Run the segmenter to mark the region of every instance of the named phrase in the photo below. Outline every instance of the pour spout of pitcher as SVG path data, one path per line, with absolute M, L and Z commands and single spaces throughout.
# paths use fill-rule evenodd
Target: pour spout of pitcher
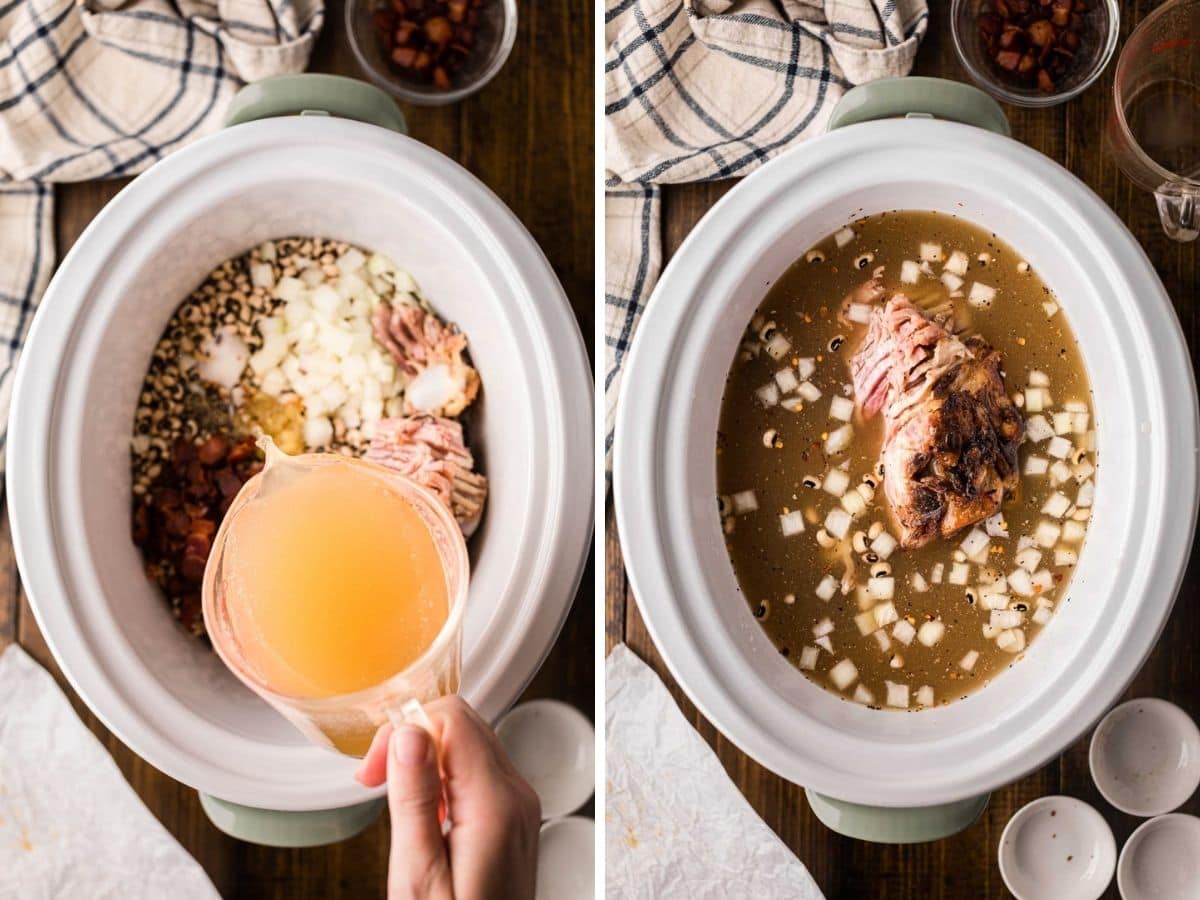
M 1156 203 L 1163 228 L 1169 238 L 1182 243 L 1188 243 L 1200 237 L 1200 184 L 1188 182 L 1166 182 L 1155 191 Z

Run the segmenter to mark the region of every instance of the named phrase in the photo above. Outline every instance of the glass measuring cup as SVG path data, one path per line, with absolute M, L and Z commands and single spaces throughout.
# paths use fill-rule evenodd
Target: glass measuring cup
M 469 564 L 463 534 L 447 508 L 428 491 L 383 466 L 334 454 L 312 454 L 287 458 L 271 445 L 267 446 L 268 467 L 245 484 L 228 511 L 215 538 L 203 581 L 203 610 L 207 630 L 218 655 L 242 682 L 276 709 L 314 743 L 355 757 L 364 755 L 377 728 L 386 721 L 411 721 L 423 725 L 420 704 L 458 690 L 461 672 L 462 619 L 467 593 Z M 430 644 L 406 667 L 377 684 L 348 693 L 319 696 L 299 696 L 283 693 L 269 685 L 250 660 L 257 650 L 239 641 L 234 622 L 238 598 L 234 596 L 224 569 L 231 523 L 272 483 L 264 481 L 274 474 L 272 453 L 286 460 L 285 478 L 297 478 L 324 466 L 353 466 L 356 472 L 375 478 L 406 501 L 419 516 L 433 542 L 445 582 L 448 615 Z
M 1153 192 L 1165 233 L 1175 241 L 1188 242 L 1200 237 L 1200 0 L 1168 0 L 1146 17 L 1133 32 L 1120 53 L 1114 81 L 1113 104 L 1107 128 L 1107 142 L 1116 161 L 1125 174 L 1138 185 Z

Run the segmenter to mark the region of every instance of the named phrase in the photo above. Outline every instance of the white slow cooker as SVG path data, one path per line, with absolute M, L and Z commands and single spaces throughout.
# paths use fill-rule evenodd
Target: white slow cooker
M 734 187 L 698 224 L 665 270 L 645 313 L 629 355 L 616 423 L 614 493 L 623 553 L 635 594 L 655 644 L 683 690 L 724 735 L 763 766 L 807 788 L 814 810 L 827 824 L 851 836 L 898 841 L 931 839 L 962 829 L 980 813 L 990 791 L 1040 766 L 1078 738 L 1121 693 L 1147 657 L 1170 612 L 1191 548 L 1197 505 L 1197 397 L 1188 354 L 1172 305 L 1142 249 L 1107 206 L 1063 167 L 1009 138 L 1000 108 L 971 88 L 927 78 L 857 88 L 846 96 L 833 121 L 848 124 L 782 155 Z M 900 715 L 846 703 L 813 684 L 777 653 L 742 599 L 726 552 L 717 510 L 715 459 L 717 423 L 724 382 L 746 322 L 771 285 L 806 248 L 855 218 L 894 209 L 935 210 L 960 216 L 993 231 L 1017 249 L 1057 294 L 1080 344 L 1094 392 L 1099 464 L 1094 516 L 1069 595 L 1020 663 L 966 699 L 935 709 Z M 929 114 L 967 118 L 994 130 L 930 118 Z
M 234 833 L 271 843 L 314 843 L 350 834 L 373 817 L 374 805 L 338 816 L 277 817 L 265 811 L 334 811 L 380 797 L 352 780 L 356 761 L 313 746 L 228 672 L 215 654 L 182 631 L 147 578 L 130 536 L 129 432 L 141 383 L 156 340 L 175 308 L 215 265 L 269 238 L 317 234 L 380 251 L 411 271 L 441 314 L 464 329 L 484 387 L 471 421 L 472 443 L 491 482 L 482 526 L 471 541 L 472 579 L 465 619 L 463 694 L 487 718 L 494 719 L 510 706 L 539 667 L 561 627 L 579 584 L 593 528 L 591 379 L 580 331 L 550 265 L 516 217 L 484 185 L 447 157 L 397 132 L 345 118 L 294 116 L 238 124 L 172 155 L 133 181 L 94 220 L 66 257 L 46 291 L 23 352 L 14 392 L 8 444 L 8 503 L 20 570 L 40 628 L 71 684 L 108 728 L 156 768 L 201 791 L 211 816 Z M 321 76 L 293 76 L 272 104 L 260 85 L 237 108 L 241 119 L 274 112 L 337 107 L 402 128 L 402 119 L 389 99 L 382 108 L 365 85 Z

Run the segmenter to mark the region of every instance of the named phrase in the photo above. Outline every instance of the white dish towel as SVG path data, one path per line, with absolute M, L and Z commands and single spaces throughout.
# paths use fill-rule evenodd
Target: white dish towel
M 765 900 L 820 900 L 824 897 L 806 868 L 764 823 L 728 777 L 715 754 L 682 715 L 660 678 L 625 645 L 616 646 L 606 661 L 606 893 L 611 900 L 658 900 L 663 897 L 690 900 L 724 900 L 744 897 Z
M 221 900 L 199 863 L 190 857 L 142 803 L 102 745 L 75 714 L 69 702 L 50 675 L 15 644 L 0 653 L 0 898 L 106 900 Z

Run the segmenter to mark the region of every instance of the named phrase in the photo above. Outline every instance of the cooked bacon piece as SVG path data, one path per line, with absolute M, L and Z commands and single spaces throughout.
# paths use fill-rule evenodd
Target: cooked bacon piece
M 474 471 L 474 458 L 465 444 L 461 425 L 457 421 L 429 416 L 386 418 L 379 422 L 364 458 L 393 469 L 433 492 L 450 510 L 466 534 L 470 534 L 478 523 L 487 493 L 487 478 Z
M 896 293 L 872 313 L 867 333 L 850 364 L 856 399 L 866 419 L 882 410 L 886 421 L 882 455 L 885 492 L 900 530 L 900 545 L 908 550 L 955 532 L 994 513 L 1018 481 L 1017 450 L 1024 433 L 1023 421 L 1005 391 L 1000 354 L 978 337 L 961 339 L 926 317 L 904 294 Z
M 381 303 L 373 313 L 372 324 L 375 338 L 388 350 L 400 369 L 409 379 L 405 389 L 405 413 L 452 417 L 460 414 L 476 399 L 480 383 L 478 373 L 464 359 L 467 343 L 466 337 L 453 326 L 444 324 L 433 314 L 414 304 L 400 303 L 392 305 Z

